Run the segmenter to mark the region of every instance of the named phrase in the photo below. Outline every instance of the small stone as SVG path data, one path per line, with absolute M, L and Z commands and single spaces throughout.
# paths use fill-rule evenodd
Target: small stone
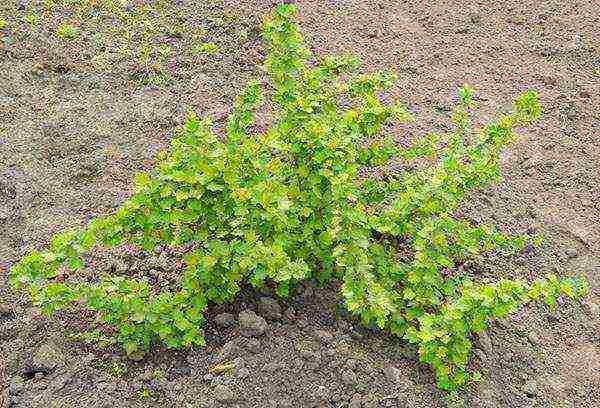
M 357 376 L 355 372 L 351 370 L 344 370 L 342 373 L 342 382 L 348 386 L 352 386 L 356 384 L 357 382 Z
M 313 287 L 308 284 L 307 283 L 303 291 L 302 295 L 304 299 L 309 299 L 313 297 L 314 295 L 314 291 Z
M 304 366 L 304 362 L 301 358 L 297 358 L 293 360 L 293 365 L 296 370 L 302 370 Z
M 314 334 L 315 336 L 321 343 L 326 344 L 330 344 L 333 340 L 334 339 L 333 335 L 329 332 L 325 330 L 323 330 L 317 329 L 319 330 L 315 330 Z
M 545 47 L 540 51 L 540 55 L 544 57 L 550 57 L 559 55 L 561 52 L 561 50 L 555 47 Z
M 284 311 L 284 316 L 287 320 L 292 321 L 294 321 L 296 317 L 295 311 L 291 306 Z
M 246 378 L 250 376 L 250 370 L 245 367 L 241 367 L 243 368 L 237 369 L 234 372 L 235 377 L 240 378 Z
M 222 313 L 216 316 L 215 317 L 215 324 L 219 327 L 223 328 L 227 328 L 233 326 L 235 322 L 235 316 L 229 313 Z
M 385 378 L 390 382 L 395 385 L 397 385 L 403 382 L 403 378 L 402 371 L 398 370 L 396 367 L 389 365 L 383 369 L 383 374 L 385 374 Z
M 592 317 L 600 317 L 600 305 L 597 303 L 587 300 L 589 301 L 584 302 L 584 307 L 588 314 Z
M 61 375 L 54 379 L 50 385 L 51 386 L 49 387 L 55 391 L 63 390 L 62 389 L 72 382 L 72 380 L 69 376 L 65 375 Z
M 350 333 L 350 337 L 355 340 L 359 340 L 359 341 L 363 339 L 365 337 L 362 334 L 355 330 L 352 330 Z
M 367 36 L 370 38 L 377 38 L 381 36 L 381 33 L 379 29 L 369 29 L 371 30 L 367 30 Z
M 475 349 L 474 353 L 477 357 L 479 361 L 483 364 L 487 360 L 486 355 L 482 350 L 476 349 Z
M 538 393 L 537 388 L 537 382 L 533 380 L 528 380 L 523 387 L 523 390 L 526 395 L 531 398 L 537 396 Z
M 60 365 L 64 364 L 65 357 L 61 350 L 51 343 L 45 343 L 39 347 L 32 357 L 32 363 L 34 371 L 46 372 L 50 372 Z
M 356 360 L 352 359 L 350 359 L 346 361 L 345 367 L 350 370 L 355 370 L 357 366 L 358 365 Z
M 252 338 L 247 341 L 246 346 L 247 350 L 253 354 L 257 354 L 261 352 L 262 350 L 261 342 L 257 339 Z
M 223 384 L 220 384 L 215 387 L 214 392 L 214 396 L 217 401 L 222 402 L 228 402 L 235 401 L 237 398 L 234 392 L 227 385 Z
M 134 353 L 127 356 L 127 357 L 130 361 L 137 362 L 141 362 L 144 358 L 144 354 L 140 353 Z
M 273 374 L 281 368 L 281 364 L 276 362 L 271 362 L 266 364 L 262 367 L 265 372 Z
M 257 315 L 252 311 L 243 311 L 239 314 L 238 318 L 242 335 L 246 337 L 257 337 L 262 336 L 265 332 L 267 328 L 267 324 L 264 318 Z
M 110 269 L 114 271 L 114 272 L 118 274 L 122 274 L 126 273 L 129 269 L 129 267 L 124 260 L 120 258 L 117 258 L 112 261 Z
M 235 339 L 224 344 L 217 358 L 216 362 L 221 362 L 235 358 L 240 352 L 240 348 L 239 348 Z
M 533 345 L 538 345 L 540 344 L 540 340 L 538 336 L 534 333 L 529 333 L 527 337 L 528 337 L 529 342 Z
M 354 394 L 351 399 L 349 403 L 348 408 L 361 408 L 362 406 L 362 398 L 360 394 Z
M 170 370 L 168 374 L 167 379 L 169 381 L 174 381 L 179 378 L 184 377 L 190 376 L 191 374 L 191 368 L 187 366 L 183 366 L 181 367 L 175 367 Z
M 258 308 L 260 314 L 267 319 L 276 320 L 280 319 L 282 315 L 280 306 L 277 301 L 269 297 L 261 297 L 259 301 Z
M 474 24 L 480 24 L 481 22 L 481 15 L 480 15 L 476 13 L 471 13 L 468 15 L 468 19 L 469 23 Z
M 246 362 L 245 361 L 242 357 L 238 357 L 233 360 L 232 363 L 233 364 L 235 368 L 243 368 L 246 366 Z
M 576 258 L 578 256 L 578 252 L 576 249 L 570 248 L 565 251 L 565 255 L 570 259 Z
M 485 331 L 480 334 L 479 335 L 479 343 L 481 347 L 485 353 L 487 357 L 491 357 L 493 354 L 493 346 L 490 338 L 488 334 Z
M 304 359 L 308 361 L 315 361 L 320 362 L 321 360 L 321 355 L 318 351 L 314 351 L 304 349 L 300 351 L 300 356 Z
M 343 333 L 349 332 L 351 328 L 351 325 L 345 320 L 339 320 L 336 325 L 338 330 Z
M 24 383 L 21 377 L 16 376 L 16 377 L 11 378 L 8 389 L 8 394 L 11 395 L 15 396 L 20 394 L 24 389 Z

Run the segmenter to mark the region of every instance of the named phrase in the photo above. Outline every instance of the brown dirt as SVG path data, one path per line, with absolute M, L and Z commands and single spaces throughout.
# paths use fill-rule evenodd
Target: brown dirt
M 323 0 L 298 2 L 300 27 L 313 50 L 319 53 L 350 50 L 362 58 L 365 69 L 394 68 L 401 76 L 393 93 L 417 112 L 419 132 L 447 125 L 449 119 L 443 108 L 451 104 L 457 85 L 470 83 L 479 95 L 477 113 L 483 122 L 495 115 L 521 91 L 532 87 L 539 92 L 545 111 L 541 124 L 529 129 L 504 156 L 505 180 L 499 185 L 475 194 L 465 208 L 472 218 L 519 231 L 533 228 L 545 236 L 544 247 L 529 254 L 478 260 L 474 265 L 483 278 L 510 276 L 532 277 L 547 272 L 587 274 L 592 291 L 582 304 L 566 304 L 554 311 L 534 304 L 511 318 L 493 325 L 480 340 L 473 357 L 484 373 L 483 382 L 451 397 L 436 390 L 429 370 L 415 362 L 414 351 L 396 339 L 365 329 L 339 311 L 334 288 L 306 289 L 279 304 L 287 311 L 281 319 L 270 319 L 267 333 L 256 342 L 242 337 L 237 326 L 226 329 L 215 326 L 217 313 L 258 309 L 260 294 L 247 290 L 234 305 L 216 307 L 208 314 L 208 349 L 189 352 L 156 351 L 140 362 L 129 361 L 116 351 L 90 346 L 69 336 L 78 330 L 69 315 L 45 320 L 20 296 L 7 289 L 5 274 L 0 275 L 0 374 L 7 386 L 0 394 L 0 405 L 15 407 L 125 407 L 144 406 L 219 407 L 215 395 L 227 387 L 237 397 L 226 405 L 236 407 L 600 407 L 600 18 L 593 1 L 475 1 Z M 150 166 L 158 147 L 167 143 L 171 129 L 180 122 L 185 104 L 204 114 L 218 113 L 229 104 L 244 81 L 257 73 L 263 53 L 256 26 L 275 2 L 246 0 L 168 2 L 162 17 L 151 16 L 159 27 L 174 25 L 179 13 L 186 31 L 173 41 L 168 71 L 172 80 L 159 88 L 140 84 L 141 66 L 131 57 L 121 57 L 116 49 L 123 36 L 116 21 L 84 13 L 83 18 L 55 11 L 33 29 L 21 20 L 31 11 L 44 9 L 37 1 L 7 1 L 0 4 L 0 15 L 9 24 L 0 30 L 0 257 L 4 269 L 32 246 L 42 243 L 55 230 L 82 224 L 89 215 L 110 212 L 126 197 L 133 172 Z M 53 35 L 60 20 L 81 23 L 82 36 L 70 42 Z M 208 369 L 221 359 L 235 360 L 234 373 L 208 376 Z M 188 51 L 197 40 L 218 44 L 217 53 L 198 56 Z M 32 361 L 52 368 L 46 373 L 31 373 Z M 391 365 L 399 370 L 398 380 L 385 374 Z

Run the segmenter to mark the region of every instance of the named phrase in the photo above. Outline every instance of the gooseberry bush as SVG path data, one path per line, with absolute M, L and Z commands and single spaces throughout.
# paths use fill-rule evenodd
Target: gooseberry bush
M 588 283 L 582 278 L 551 275 L 531 282 L 503 279 L 493 283 L 476 282 L 457 266 L 470 257 L 493 250 L 514 253 L 538 237 L 526 235 L 509 235 L 487 225 L 475 225 L 454 215 L 465 194 L 499 180 L 499 152 L 515 138 L 514 128 L 537 120 L 542 112 L 535 91 L 524 92 L 514 100 L 512 111 L 476 130 L 469 123 L 474 91 L 468 86 L 461 86 L 453 113 L 453 130 L 445 134 L 432 133 L 416 137 L 410 146 L 399 147 L 391 137 L 381 136 L 382 129 L 393 121 L 404 123 L 414 118 L 402 103 L 385 103 L 380 95 L 394 83 L 394 74 L 383 72 L 358 74 L 359 61 L 351 56 L 327 56 L 315 62 L 293 20 L 295 5 L 281 4 L 261 28 L 269 50 L 265 65 L 271 83 L 249 82 L 230 111 L 224 133 L 219 135 L 209 118 L 200 118 L 191 111 L 168 149 L 159 153 L 155 170 L 135 176 L 135 193 L 114 213 L 91 220 L 83 229 L 55 234 L 48 249 L 31 251 L 10 269 L 13 288 L 27 287 L 32 301 L 50 315 L 57 309 L 77 307 L 99 312 L 104 322 L 116 328 L 116 339 L 128 353 L 142 352 L 157 342 L 172 348 L 204 346 L 202 327 L 207 302 L 230 302 L 245 284 L 271 286 L 284 298 L 297 283 L 310 278 L 322 283 L 335 279 L 341 283 L 341 294 L 350 312 L 417 345 L 420 360 L 431 364 L 441 389 L 455 389 L 470 379 L 467 369 L 472 334 L 483 331 L 492 319 L 503 318 L 531 300 L 541 299 L 553 306 L 561 293 L 573 299 L 585 295 Z M 144 277 L 106 275 L 96 279 L 80 272 L 86 267 L 85 255 L 97 244 L 109 247 L 124 243 L 151 251 L 156 245 L 190 245 L 177 288 L 161 289 Z M 254 113 L 263 103 L 263 93 L 270 98 L 277 115 L 267 131 L 254 127 Z M 361 168 L 387 165 L 394 160 L 405 164 L 377 179 L 361 177 Z

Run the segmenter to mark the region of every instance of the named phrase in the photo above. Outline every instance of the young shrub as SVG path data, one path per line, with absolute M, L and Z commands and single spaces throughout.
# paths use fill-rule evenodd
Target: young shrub
M 502 279 L 494 283 L 479 283 L 457 273 L 457 264 L 476 254 L 493 249 L 514 253 L 536 237 L 507 235 L 487 225 L 473 225 L 452 215 L 467 193 L 500 179 L 499 151 L 515 139 L 514 128 L 536 121 L 542 112 L 535 92 L 529 90 L 516 98 L 512 110 L 476 131 L 470 126 L 469 113 L 474 91 L 466 85 L 459 90 L 459 101 L 453 112 L 454 129 L 448 136 L 431 133 L 417 138 L 410 147 L 399 147 L 388 137 L 379 137 L 381 126 L 392 121 L 409 122 L 413 117 L 400 102 L 385 104 L 378 95 L 393 84 L 394 74 L 383 72 L 358 75 L 359 61 L 351 56 L 327 56 L 315 63 L 292 19 L 296 7 L 284 3 L 262 25 L 269 55 L 264 64 L 272 82 L 268 88 L 251 81 L 239 96 L 228 119 L 224 137 L 213 133 L 210 120 L 191 113 L 166 152 L 161 152 L 154 173 L 135 176 L 135 193 L 114 214 L 92 220 L 84 230 L 55 235 L 49 248 L 40 252 L 33 250 L 10 269 L 11 284 L 16 288 L 27 287 L 34 303 L 48 313 L 74 304 L 100 312 L 104 321 L 117 329 L 116 338 L 129 354 L 161 342 L 172 348 L 204 345 L 201 326 L 207 302 L 230 302 L 246 282 L 255 286 L 274 285 L 281 296 L 287 296 L 291 287 L 310 277 L 325 282 L 334 278 L 342 282 L 341 293 L 348 309 L 367 323 L 373 322 L 416 345 L 421 361 L 431 364 L 441 389 L 454 389 L 468 381 L 466 368 L 471 347 L 470 334 L 483 331 L 491 319 L 506 317 L 528 301 L 541 298 L 553 306 L 559 293 L 575 299 L 585 294 L 588 285 L 582 278 L 560 278 L 553 275 L 530 282 Z M 150 250 L 158 244 L 195 244 L 187 254 L 178 289 L 161 291 L 146 279 L 106 276 L 96 283 L 79 278 L 76 271 L 84 267 L 84 254 L 97 242 L 109 247 L 126 242 Z M 277 109 L 277 117 L 267 131 L 253 131 L 253 112 L 262 102 L 265 92 Z M 405 162 L 403 169 L 378 180 L 360 178 L 360 168 L 386 164 L 393 158 Z M 424 167 L 411 164 L 425 157 L 432 165 Z M 67 276 L 58 269 L 66 266 Z

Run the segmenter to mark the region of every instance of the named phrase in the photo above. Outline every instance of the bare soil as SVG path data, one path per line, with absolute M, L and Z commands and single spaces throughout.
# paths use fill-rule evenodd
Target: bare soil
M 401 75 L 393 94 L 408 104 L 418 117 L 417 133 L 449 125 L 448 111 L 458 86 L 467 82 L 475 87 L 478 97 L 477 117 L 484 122 L 500 112 L 520 92 L 531 87 L 539 92 L 545 113 L 539 124 L 527 130 L 504 156 L 504 182 L 473 195 L 464 210 L 474 220 L 496 224 L 512 231 L 536 230 L 545 236 L 542 248 L 512 257 L 497 257 L 473 260 L 473 270 L 482 280 L 508 276 L 533 277 L 548 272 L 586 274 L 592 291 L 582 303 L 567 303 L 555 310 L 532 304 L 514 317 L 495 323 L 477 339 L 472 365 L 483 371 L 483 381 L 451 396 L 437 390 L 430 370 L 417 362 L 414 350 L 400 340 L 361 325 L 341 310 L 335 286 L 317 289 L 309 283 L 287 300 L 265 301 L 271 294 L 244 290 L 235 304 L 210 307 L 206 349 L 176 352 L 158 348 L 138 362 L 128 359 L 118 350 L 88 343 L 77 337 L 81 328 L 77 317 L 65 313 L 47 320 L 20 295 L 8 289 L 6 273 L 0 275 L 0 406 L 5 407 L 414 407 L 600 407 L 600 12 L 594 1 L 506 1 L 321 0 L 298 1 L 300 26 L 310 47 L 317 53 L 352 51 L 362 59 L 366 70 L 392 68 Z M 259 67 L 264 54 L 257 27 L 275 2 L 251 0 L 175 1 L 133 1 L 122 6 L 134 10 L 148 3 L 159 11 L 139 19 L 158 26 L 157 40 L 171 45 L 170 59 L 164 64 L 168 79 L 156 86 L 146 85 L 152 71 L 118 49 L 129 28 L 99 8 L 99 1 L 70 1 L 75 6 L 54 6 L 45 14 L 42 2 L 6 0 L 0 8 L 0 72 L 0 268 L 4 271 L 31 247 L 44 244 L 52 232 L 84 223 L 90 216 L 112 212 L 127 197 L 134 172 L 151 167 L 155 152 L 168 143 L 171 130 L 182 121 L 185 105 L 219 119 L 247 78 L 263 75 Z M 251 310 L 267 319 L 265 334 L 247 338 L 240 331 L 239 312 Z M 81 28 L 81 34 L 71 41 L 56 36 L 58 24 L 67 21 Z M 189 50 L 199 41 L 215 43 L 215 53 L 194 53 Z M 210 370 L 221 362 L 234 362 L 224 373 Z M 39 20 L 34 26 L 24 20 L 34 10 Z M 104 262 L 107 269 L 121 258 L 112 255 Z M 168 28 L 179 25 L 185 29 L 175 36 Z

